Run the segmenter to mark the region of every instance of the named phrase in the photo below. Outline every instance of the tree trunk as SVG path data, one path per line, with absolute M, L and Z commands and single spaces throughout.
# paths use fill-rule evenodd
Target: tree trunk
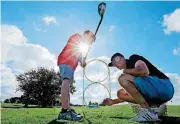
M 29 104 L 29 100 L 27 99 L 26 98 L 24 107 L 26 108 L 30 107 L 27 105 Z

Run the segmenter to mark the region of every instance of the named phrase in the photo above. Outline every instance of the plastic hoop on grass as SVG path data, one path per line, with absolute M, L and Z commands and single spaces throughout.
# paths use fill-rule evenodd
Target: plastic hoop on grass
M 108 65 L 103 61 L 98 59 L 94 59 L 89 61 L 84 69 L 84 72 L 83 72 L 86 79 L 91 82 L 93 83 L 97 82 L 100 83 L 106 80 L 110 75 L 110 71 Z M 101 68 L 101 71 L 94 71 L 95 69 L 91 69 L 94 67 L 95 65 L 97 70 L 97 68 Z M 94 76 L 91 75 L 93 74 Z M 92 68 L 90 69 L 88 68 Z
M 88 106 L 88 103 L 90 102 L 94 103 L 93 102 L 97 103 L 98 107 L 100 105 L 105 98 L 110 98 L 111 96 L 110 92 L 106 86 L 100 83 L 97 82 L 89 84 L 84 90 L 83 93 L 83 97 L 85 105 Z M 97 85 L 99 86 L 96 86 Z M 91 100 L 92 99 L 94 100 Z

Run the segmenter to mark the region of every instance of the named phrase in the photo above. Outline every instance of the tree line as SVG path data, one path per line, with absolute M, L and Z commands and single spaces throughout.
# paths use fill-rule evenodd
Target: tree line
M 53 106 L 61 103 L 60 98 L 61 89 L 62 81 L 61 77 L 59 76 L 59 72 L 55 72 L 55 70 L 54 69 L 50 69 L 50 70 L 43 67 L 39 67 L 36 69 L 32 69 L 28 70 L 22 74 L 16 75 L 16 79 L 18 82 L 18 86 L 16 90 L 16 92 L 19 91 L 23 92 L 23 95 L 20 97 L 13 97 L 9 99 L 5 99 L 4 103 L 21 103 L 25 104 L 25 107 L 28 107 L 29 104 L 41 106 L 42 107 Z M 75 81 L 73 81 L 71 86 L 70 89 L 70 93 L 72 94 L 76 91 L 74 85 Z

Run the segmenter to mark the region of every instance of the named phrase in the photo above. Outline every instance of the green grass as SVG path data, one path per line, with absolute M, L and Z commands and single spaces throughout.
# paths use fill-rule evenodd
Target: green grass
M 58 114 L 60 110 L 60 108 L 13 108 L 13 106 L 19 106 L 16 104 L 2 104 L 2 106 L 11 106 L 12 108 L 1 109 L 1 123 L 4 124 L 54 124 L 56 123 L 55 119 L 56 119 Z M 94 109 L 90 109 L 81 107 L 74 107 L 75 110 L 79 113 L 83 114 L 83 110 L 85 113 L 85 118 L 87 119 L 84 119 L 80 122 L 70 122 L 70 124 L 88 124 L 88 120 L 91 121 L 92 124 L 139 124 L 135 122 L 129 120 L 131 117 L 135 115 L 132 111 L 131 107 L 128 105 L 122 105 L 120 106 L 102 107 Z M 168 115 L 171 116 L 176 116 L 180 117 L 180 106 L 168 106 Z
M 13 103 L 15 104 L 9 103 L 1 103 L 1 107 L 4 108 L 21 108 L 25 105 L 23 104 L 17 104 Z M 38 105 L 29 105 L 29 107 L 36 107 Z
M 172 106 L 168 106 L 168 116 L 173 116 L 180 117 L 180 106 L 178 105 L 174 106 L 176 105 Z
M 15 104 L 5 103 L 1 103 L 1 107 L 4 108 L 2 107 L 10 108 L 23 107 L 24 104 Z

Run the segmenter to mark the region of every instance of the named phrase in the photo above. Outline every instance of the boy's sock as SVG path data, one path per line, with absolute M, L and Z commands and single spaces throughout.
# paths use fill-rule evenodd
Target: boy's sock
M 62 107 L 61 112 L 61 113 L 65 113 L 69 110 L 67 109 L 63 109 Z

